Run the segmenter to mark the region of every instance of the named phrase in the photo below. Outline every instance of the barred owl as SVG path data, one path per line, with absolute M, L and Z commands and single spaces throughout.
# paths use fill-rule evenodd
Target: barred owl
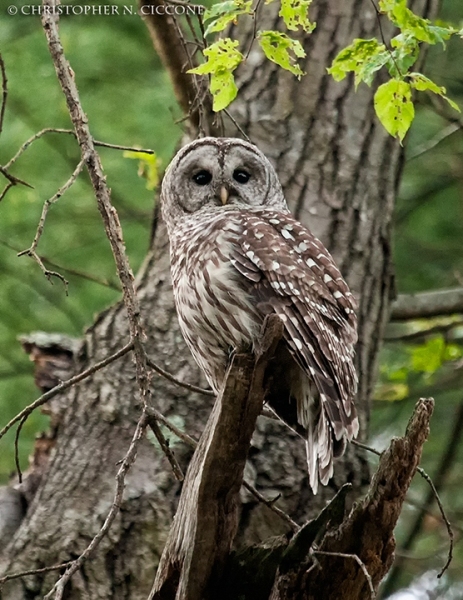
M 333 474 L 333 458 L 344 453 L 346 440 L 352 440 L 358 434 L 358 421 L 354 405 L 357 381 L 353 360 L 353 347 L 357 338 L 354 299 L 328 251 L 305 227 L 291 216 L 276 172 L 266 157 L 252 144 L 233 138 L 202 138 L 180 149 L 168 168 L 162 183 L 162 210 L 170 241 L 173 291 L 181 329 L 187 344 L 214 391 L 220 391 L 232 349 L 257 343 L 265 315 L 277 314 L 284 324 L 284 333 L 268 370 L 267 403 L 276 414 L 306 440 L 307 462 L 310 486 L 316 494 L 319 481 L 325 485 Z

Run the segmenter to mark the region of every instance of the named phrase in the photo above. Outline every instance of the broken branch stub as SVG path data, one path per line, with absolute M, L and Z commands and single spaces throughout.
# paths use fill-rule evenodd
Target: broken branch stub
M 343 600 L 371 600 L 381 581 L 387 573 L 394 559 L 395 541 L 393 533 L 411 482 L 420 462 L 423 446 L 429 434 L 429 424 L 434 406 L 433 399 L 421 399 L 417 403 L 404 436 L 392 440 L 388 449 L 383 453 L 366 497 L 354 507 L 349 515 L 338 528 L 329 532 L 320 543 L 315 562 L 308 560 L 294 564 L 292 570 L 280 574 L 275 583 L 270 600 L 292 600 L 296 598 L 303 600 L 339 600 L 341 591 Z

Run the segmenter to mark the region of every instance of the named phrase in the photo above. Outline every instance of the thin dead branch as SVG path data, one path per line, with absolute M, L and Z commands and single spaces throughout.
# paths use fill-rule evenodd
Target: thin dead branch
M 42 574 L 45 573 L 66 568 L 70 565 L 72 561 L 66 561 L 66 562 L 55 565 L 50 566 L 37 569 L 33 569 L 10 574 L 4 576 L 0 578 L 0 587 L 8 581 L 25 577 L 32 575 Z
M 355 560 L 360 567 L 370 588 L 371 600 L 375 600 L 376 595 L 372 579 L 365 565 L 361 559 L 357 555 L 353 554 L 348 554 L 336 552 L 326 552 L 319 550 L 314 550 L 312 554 L 318 555 L 331 556 Z
M 4 61 L 2 56 L 0 53 L 0 68 L 2 80 L 2 100 L 0 110 L 0 136 L 3 129 L 3 125 L 7 99 L 8 93 L 8 83 Z
M 417 146 L 407 157 L 407 161 L 413 160 L 435 148 L 439 144 L 443 141 L 451 136 L 455 133 L 463 128 L 463 123 L 456 122 L 452 122 L 445 127 L 430 139 Z
M 43 263 L 36 251 L 38 244 L 43 233 L 47 216 L 50 209 L 75 182 L 78 176 L 81 172 L 88 158 L 88 155 L 84 155 L 69 178 L 65 183 L 50 199 L 46 200 L 43 206 L 41 215 L 33 241 L 29 248 L 18 253 L 18 257 L 26 255 L 34 259 L 39 265 L 43 272 L 50 282 L 52 277 L 57 277 L 63 282 L 67 293 L 68 284 L 67 280 L 62 275 L 57 272 L 48 270 Z
M 39 139 L 43 136 L 50 133 L 54 133 L 71 135 L 76 139 L 76 133 L 73 129 L 51 128 L 45 128 L 32 136 L 24 142 L 14 156 L 3 167 L 6 171 L 11 167 L 26 150 L 30 147 L 32 143 Z M 105 147 L 112 149 L 137 152 L 153 155 L 156 151 L 149 149 L 144 149 L 123 145 L 113 144 L 93 139 L 94 146 Z
M 421 512 L 421 519 L 424 513 L 430 514 L 429 507 L 434 498 L 437 505 L 443 522 L 446 528 L 449 540 L 449 544 L 446 562 L 439 573 L 438 577 L 442 576 L 449 566 L 453 558 L 454 536 L 452 526 L 447 516 L 438 492 L 438 490 L 432 479 L 422 467 L 418 467 L 417 471 L 421 477 L 425 480 L 430 487 L 430 492 L 426 498 L 424 504 L 419 507 Z M 375 449 L 356 440 L 353 440 L 352 443 L 361 448 L 378 456 L 382 456 L 382 452 Z M 460 410 L 457 416 L 457 424 L 460 428 L 462 426 Z M 451 442 L 448 447 L 452 448 L 451 452 L 453 453 L 454 449 Z M 454 441 L 454 434 L 450 438 Z M 441 464 L 445 464 L 442 459 Z M 454 433 L 457 429 L 454 427 Z M 441 482 L 439 482 L 439 487 L 441 486 Z M 405 549 L 402 546 L 401 550 Z
M 9 182 L 13 185 L 23 185 L 28 188 L 33 189 L 33 186 L 29 184 L 23 180 L 15 176 L 8 172 L 6 168 L 2 166 L 0 166 L 0 172 L 5 178 L 9 180 Z
M 131 443 L 116 475 L 116 489 L 112 506 L 102 526 L 99 531 L 81 555 L 67 567 L 66 571 L 59 579 L 49 593 L 44 596 L 44 600 L 62 600 L 65 587 L 73 575 L 77 572 L 96 549 L 109 530 L 121 507 L 125 485 L 125 478 L 127 473 L 135 460 L 138 446 L 145 432 L 146 427 L 148 423 L 148 414 L 143 410 L 134 432 Z
M 165 370 L 159 366 L 147 356 L 146 361 L 148 366 L 163 377 L 168 380 L 190 391 L 210 396 L 215 396 L 215 393 L 211 390 L 201 388 L 192 384 L 187 383 L 181 381 Z
M 162 433 L 160 429 L 159 424 L 157 418 L 153 413 L 149 414 L 147 407 L 146 410 L 147 416 L 146 421 L 159 443 L 161 448 L 168 460 L 171 466 L 173 472 L 175 476 L 178 481 L 184 481 L 184 475 L 181 468 L 172 451 L 169 446 L 169 444 Z

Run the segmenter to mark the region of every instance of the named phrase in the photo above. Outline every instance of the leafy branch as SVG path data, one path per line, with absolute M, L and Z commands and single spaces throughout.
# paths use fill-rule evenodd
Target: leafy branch
M 378 87 L 374 99 L 374 106 L 377 116 L 388 133 L 402 142 L 415 116 L 413 91 L 427 91 L 442 97 L 454 110 L 461 111 L 456 103 L 446 96 L 446 89 L 422 74 L 412 70 L 419 57 L 421 44 L 435 45 L 439 43 L 445 48 L 445 42 L 455 35 L 463 36 L 463 32 L 449 24 L 437 24 L 428 19 L 420 17 L 407 7 L 407 0 L 379 0 L 379 7 L 372 1 L 378 20 L 380 38 L 356 39 L 336 56 L 328 70 L 336 81 L 340 81 L 353 72 L 356 86 L 363 82 L 371 86 L 377 73 L 381 70 L 387 70 L 390 79 Z M 239 43 L 229 37 L 220 37 L 202 51 L 206 62 L 191 69 L 187 73 L 210 76 L 210 90 L 213 96 L 213 111 L 218 112 L 227 108 L 239 93 L 235 81 L 234 72 L 245 59 L 239 48 Z M 302 43 L 282 31 L 272 30 L 258 31 L 255 26 L 255 37 L 266 58 L 299 78 L 305 74 L 297 60 L 306 56 Z M 260 1 L 253 7 L 252 2 L 245 0 L 227 0 L 214 5 L 203 14 L 203 21 L 209 22 L 204 35 L 219 34 L 243 17 L 257 19 L 256 11 Z M 316 24 L 310 21 L 308 13 L 312 0 L 280 0 L 279 15 L 287 31 L 309 34 L 315 29 Z M 387 42 L 383 32 L 382 22 L 384 18 L 400 32 Z M 267 5 L 276 0 L 266 0 Z
M 376 39 L 356 39 L 338 54 L 328 71 L 337 81 L 341 81 L 350 73 L 354 73 L 356 87 L 362 82 L 371 85 L 375 75 L 381 68 L 386 68 L 391 79 L 378 87 L 374 100 L 376 114 L 387 131 L 402 142 L 414 118 L 415 112 L 412 97 L 412 91 L 428 91 L 440 96 L 448 102 L 452 108 L 460 112 L 458 105 L 446 96 L 446 89 L 420 73 L 411 70 L 417 61 L 422 42 L 431 45 L 441 43 L 445 49 L 445 43 L 453 34 L 462 33 L 450 25 L 438 25 L 413 13 L 407 6 L 407 0 L 380 0 L 379 9 L 374 5 L 380 23 L 380 18 L 384 16 L 400 31 L 387 45 L 381 30 L 382 44 Z

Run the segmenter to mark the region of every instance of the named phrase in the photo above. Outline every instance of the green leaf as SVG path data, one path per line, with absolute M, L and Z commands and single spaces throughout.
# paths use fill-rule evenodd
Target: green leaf
M 308 15 L 309 7 L 313 0 L 281 0 L 281 7 L 278 15 L 283 18 L 285 24 L 287 29 L 295 31 L 300 27 L 306 32 L 311 33 L 315 28 L 316 24 L 310 21 Z
M 459 106 L 452 100 L 446 96 L 446 88 L 438 85 L 424 75 L 423 74 L 414 72 L 409 74 L 411 81 L 411 86 L 419 91 L 429 91 L 436 94 L 440 96 L 448 102 L 450 106 L 459 112 L 461 112 Z
M 204 22 L 212 21 L 207 28 L 204 35 L 209 35 L 210 33 L 223 31 L 230 22 L 235 22 L 238 17 L 243 14 L 252 14 L 252 0 L 247 1 L 241 0 L 229 0 L 213 5 L 211 8 L 206 10 L 203 16 Z
M 380 86 L 375 94 L 374 101 L 375 110 L 378 117 L 388 133 L 402 141 L 410 126 L 414 117 L 414 106 L 411 97 L 411 87 L 409 83 L 397 79 L 393 79 L 388 82 Z
M 380 0 L 379 5 L 380 11 L 386 13 L 389 19 L 400 29 L 403 34 L 411 34 L 416 40 L 430 44 L 442 43 L 445 47 L 445 41 L 458 31 L 452 26 L 437 25 L 432 23 L 429 19 L 425 19 L 417 15 L 407 8 L 407 0 Z
M 408 72 L 409 68 L 415 63 L 419 55 L 419 43 L 413 35 L 405 34 L 400 34 L 391 39 L 391 44 L 392 50 L 387 67 L 392 78 L 402 78 L 404 74 Z
M 213 110 L 217 112 L 227 107 L 236 97 L 238 90 L 234 80 L 233 72 L 238 66 L 244 58 L 238 49 L 239 41 L 233 41 L 229 38 L 219 40 L 204 50 L 204 55 L 207 60 L 204 64 L 188 71 L 188 73 L 211 76 L 210 86 L 210 90 L 213 96 Z
M 347 47 L 341 51 L 333 61 L 331 67 L 327 69 L 336 81 L 342 81 L 350 71 L 355 73 L 355 85 L 357 86 L 362 80 L 370 86 L 373 80 L 374 73 L 387 63 L 390 59 L 390 54 L 386 49 L 384 45 L 379 43 L 377 39 L 356 39 Z
M 257 37 L 259 43 L 267 58 L 300 78 L 304 73 L 296 62 L 298 58 L 303 58 L 306 54 L 300 42 L 292 39 L 282 32 L 270 31 L 259 31 Z
M 157 188 L 159 184 L 159 168 L 161 165 L 161 161 L 156 154 L 150 154 L 142 152 L 132 151 L 123 151 L 123 157 L 137 160 L 139 161 L 138 168 L 138 176 L 147 180 L 146 185 L 146 189 L 153 190 Z

